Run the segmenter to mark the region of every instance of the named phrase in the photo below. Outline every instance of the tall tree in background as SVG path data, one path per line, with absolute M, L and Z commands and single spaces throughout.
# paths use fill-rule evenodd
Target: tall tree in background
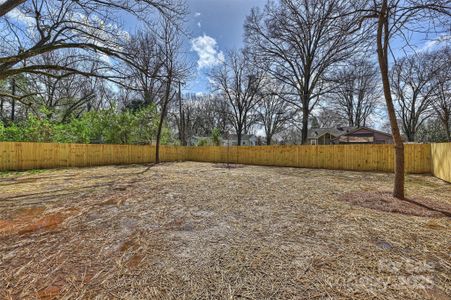
M 283 98 L 283 86 L 274 81 L 270 81 L 266 83 L 262 89 L 262 99 L 256 108 L 256 110 L 258 121 L 264 128 L 266 141 L 266 145 L 271 145 L 274 135 L 278 134 L 284 129 L 286 124 L 290 121 L 297 112 L 290 103 Z
M 169 110 L 171 116 L 174 124 L 177 130 L 180 143 L 183 147 L 189 145 L 189 141 L 193 134 L 196 118 L 199 115 L 196 112 L 197 108 L 194 102 L 184 99 L 181 93 L 181 83 L 179 83 L 179 89 L 177 97 L 177 101 L 174 101 Z
M 439 57 L 434 61 L 441 64 L 436 75 L 433 79 L 432 84 L 434 87 L 432 98 L 433 98 L 432 105 L 438 117 L 441 122 L 444 129 L 448 141 L 451 141 L 451 48 L 448 47 L 434 53 Z
M 347 1 L 335 0 L 282 0 L 274 2 L 269 2 L 262 13 L 257 8 L 252 11 L 245 24 L 246 36 L 246 42 L 265 71 L 290 88 L 290 92 L 297 96 L 296 104 L 302 111 L 302 142 L 305 143 L 307 136 L 309 116 L 317 104 L 320 97 L 330 91 L 325 83 L 326 75 L 334 66 L 347 60 L 359 47 L 363 47 L 363 34 L 351 34 L 357 25 L 356 16 L 348 13 L 351 7 Z
M 331 93 L 331 101 L 330 106 L 346 121 L 348 126 L 355 127 L 367 126 L 370 118 L 377 108 L 380 95 L 378 72 L 375 66 L 370 61 L 359 59 L 354 59 L 345 67 L 331 74 L 334 87 Z
M 438 75 L 439 69 L 444 66 L 434 60 L 439 58 L 435 54 L 423 53 L 418 53 L 401 59 L 395 63 L 391 71 L 391 78 L 393 90 L 393 95 L 395 99 L 395 107 L 398 117 L 401 122 L 401 128 L 408 141 L 415 141 L 416 133 L 422 124 L 434 113 L 432 105 L 434 91 L 438 88 L 433 83 L 433 79 Z
M 313 124 L 312 125 L 313 128 L 330 128 L 340 126 L 346 126 L 347 123 L 340 113 L 338 113 L 336 109 L 333 108 L 329 105 L 325 105 L 320 107 L 313 118 L 317 119 L 316 120 L 316 124 L 317 126 L 313 127 Z
M 182 44 L 180 34 L 177 27 L 173 23 L 166 20 L 162 20 L 161 30 L 159 34 L 159 44 L 162 62 L 162 67 L 161 78 L 163 87 L 161 97 L 159 101 L 160 114 L 160 118 L 156 135 L 156 144 L 155 161 L 158 165 L 160 161 L 160 148 L 161 136 L 164 122 L 165 122 L 168 109 L 171 101 L 174 100 L 178 92 L 179 84 L 187 74 L 188 68 L 181 59 L 181 48 Z
M 31 109 L 36 115 L 40 115 L 43 109 L 45 112 L 45 118 L 53 121 L 66 122 L 69 118 L 79 116 L 84 112 L 101 107 L 105 96 L 106 89 L 103 81 L 95 77 L 89 77 L 76 74 L 66 74 L 64 71 L 48 70 L 49 75 L 45 74 L 31 74 L 27 75 L 30 92 L 34 91 L 36 94 L 27 98 Z M 42 60 L 44 64 L 58 64 L 83 69 L 88 71 L 96 68 L 96 62 L 88 61 L 80 61 L 77 57 L 77 52 L 73 51 L 67 51 L 64 56 L 57 52 L 50 52 L 42 55 L 36 60 Z
M 158 39 L 158 34 L 149 30 L 145 31 L 139 31 L 130 38 L 130 41 L 126 48 L 133 63 L 125 63 L 127 77 L 124 81 L 124 85 L 132 91 L 138 93 L 138 99 L 133 99 L 140 102 L 132 104 L 135 106 L 145 106 L 154 104 L 158 101 L 158 97 L 163 87 L 162 82 L 162 73 L 164 65 L 164 56 L 160 41 Z
M 242 136 L 247 130 L 252 123 L 254 109 L 261 100 L 260 88 L 264 79 L 260 71 L 253 65 L 244 50 L 232 51 L 227 54 L 225 62 L 212 70 L 209 76 L 212 82 L 213 89 L 221 94 L 227 101 L 230 107 L 230 121 L 237 135 L 238 146 L 241 145 Z

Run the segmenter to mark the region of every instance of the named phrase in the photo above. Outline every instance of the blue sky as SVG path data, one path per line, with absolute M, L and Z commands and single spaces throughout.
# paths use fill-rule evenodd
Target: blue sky
M 193 64 L 194 68 L 193 73 L 184 88 L 184 92 L 208 92 L 209 86 L 205 73 L 210 68 L 221 62 L 227 50 L 241 47 L 243 44 L 243 26 L 245 18 L 250 12 L 251 8 L 258 6 L 263 7 L 267 0 L 186 0 L 189 12 L 185 26 L 188 33 L 185 44 L 185 52 L 188 56 L 188 60 Z M 126 14 L 122 15 L 118 13 L 118 21 L 123 25 L 125 30 L 131 33 L 136 31 L 139 26 L 136 18 Z M 27 24 L 28 18 L 19 10 L 23 7 L 19 7 L 8 14 L 8 16 L 24 24 Z M 32 23 L 34 19 L 30 19 Z
M 243 24 L 252 7 L 263 7 L 268 0 L 186 0 L 189 12 L 185 26 L 188 33 L 185 44 L 185 52 L 194 67 L 193 72 L 184 88 L 184 93 L 191 93 L 208 92 L 210 88 L 206 74 L 209 69 L 222 61 L 227 50 L 243 47 Z M 417 33 L 408 35 L 409 44 L 419 50 L 428 50 L 451 42 L 449 31 L 438 35 L 434 34 L 425 35 Z M 133 32 L 137 29 L 138 23 L 132 16 L 119 16 L 119 22 L 124 25 L 125 30 Z M 405 56 L 404 51 L 410 52 L 409 47 L 405 47 L 405 41 L 394 39 L 391 44 L 394 53 L 398 56 Z M 12 11 L 7 15 L 26 25 L 31 20 L 18 9 Z M 442 41 L 438 43 L 437 38 Z M 431 21 L 426 19 L 426 23 Z
M 262 7 L 266 4 L 267 0 L 187 0 L 187 4 L 190 11 L 188 18 L 187 28 L 191 35 L 186 46 L 188 53 L 189 59 L 193 64 L 195 68 L 193 75 L 184 87 L 184 92 L 208 92 L 209 88 L 208 80 L 205 73 L 210 68 L 222 60 L 226 51 L 230 49 L 238 48 L 243 45 L 243 24 L 246 17 L 250 12 L 251 8 L 257 6 Z M 435 47 L 437 43 L 433 40 L 439 36 L 432 33 L 428 35 L 416 33 L 408 36 L 410 46 L 414 47 L 417 49 L 427 50 Z M 406 47 L 405 41 L 400 41 L 396 38 L 392 42 L 392 48 L 396 56 L 404 56 L 405 52 L 409 52 L 413 49 Z M 449 34 L 441 36 L 449 41 Z
M 223 59 L 224 54 L 227 50 L 241 47 L 243 38 L 243 24 L 246 16 L 249 14 L 252 7 L 265 5 L 266 0 L 188 0 L 187 2 L 190 13 L 188 17 L 188 29 L 191 35 L 188 47 L 190 60 L 194 63 L 195 70 L 192 78 L 185 87 L 185 92 L 207 92 L 209 87 L 205 73 L 208 69 Z

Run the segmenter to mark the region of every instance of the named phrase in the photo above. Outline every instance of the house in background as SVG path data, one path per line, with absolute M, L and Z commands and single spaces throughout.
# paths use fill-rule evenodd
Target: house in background
M 309 130 L 308 135 L 308 144 L 315 145 L 342 144 L 389 144 L 393 143 L 393 140 L 391 134 L 385 133 L 371 128 L 365 127 L 338 127 L 334 128 L 314 128 Z
M 336 138 L 333 142 L 336 144 L 392 144 L 393 140 L 392 135 L 387 133 L 370 128 L 365 127 L 361 127 L 355 129 Z
M 308 135 L 307 140 L 308 144 L 313 145 L 324 145 L 333 144 L 333 140 L 344 134 L 348 133 L 355 129 L 355 127 L 336 127 L 332 128 L 313 128 L 308 131 Z
M 242 134 L 241 141 L 241 145 L 244 146 L 256 146 L 258 138 L 254 135 Z M 238 139 L 236 134 L 232 134 L 227 137 L 223 137 L 221 141 L 221 145 L 226 146 L 237 146 L 238 144 Z
M 212 138 L 210 137 L 192 136 L 189 141 L 189 145 L 194 146 L 203 146 L 212 145 L 214 144 Z M 257 144 L 258 139 L 255 135 L 251 135 L 243 134 L 241 140 L 241 145 L 244 146 L 256 146 Z M 220 145 L 223 146 L 237 146 L 238 142 L 237 135 L 233 134 L 231 134 L 228 138 L 226 137 L 221 137 L 220 140 Z

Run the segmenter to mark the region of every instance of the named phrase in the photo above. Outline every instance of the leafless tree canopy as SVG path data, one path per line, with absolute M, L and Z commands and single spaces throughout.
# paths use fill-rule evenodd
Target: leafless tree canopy
M 448 141 L 451 141 L 451 66 L 451 48 L 445 48 L 435 53 L 439 58 L 434 60 L 435 62 L 441 64 L 436 75 L 433 79 L 432 82 L 434 89 L 432 93 L 432 105 L 436 114 L 442 125 L 445 130 L 446 136 Z
M 149 31 L 140 31 L 131 37 L 129 43 L 126 47 L 128 53 L 130 53 L 132 63 L 124 63 L 124 73 L 128 75 L 124 84 L 130 90 L 137 93 L 142 105 L 156 104 L 159 96 L 163 87 L 162 80 L 163 76 L 164 56 L 163 47 L 157 33 Z
M 329 104 L 342 119 L 346 121 L 348 126 L 358 127 L 369 125 L 370 117 L 374 114 L 380 103 L 381 92 L 379 86 L 379 78 L 377 70 L 374 64 L 366 60 L 357 59 L 350 61 L 349 65 L 339 69 L 331 75 L 332 84 L 335 85 L 329 96 L 331 100 Z
M 121 78 L 121 74 L 115 67 L 121 60 L 133 64 L 132 56 L 123 48 L 128 44 L 130 37 L 117 21 L 119 15 L 136 19 L 151 28 L 155 19 L 161 17 L 171 22 L 184 11 L 182 2 L 165 0 L 139 1 L 110 1 L 88 0 L 76 1 L 30 0 L 22 4 L 18 1 L 6 1 L 2 6 L 13 3 L 21 5 L 9 5 L 9 13 L 0 18 L 0 80 L 22 73 L 39 74 L 56 77 L 48 70 L 59 71 L 65 71 L 64 75 L 77 73 L 88 76 L 96 76 L 113 80 Z M 97 61 L 96 68 L 87 70 L 61 64 L 51 63 L 46 63 L 39 59 L 44 54 L 57 51 L 62 53 L 77 49 L 76 58 L 81 61 Z
M 264 77 L 263 73 L 251 63 L 245 51 L 232 51 L 227 54 L 226 61 L 220 66 L 216 68 L 209 74 L 214 90 L 220 93 L 227 101 L 230 107 L 230 114 L 229 119 L 237 135 L 238 145 L 241 145 L 241 140 L 242 134 L 247 133 L 250 127 L 256 120 L 254 113 L 254 109 L 261 100 L 260 90 Z
M 290 88 L 290 92 L 298 97 L 295 104 L 302 109 L 302 140 L 305 141 L 307 137 L 308 121 L 309 115 L 323 95 L 329 92 L 326 82 L 326 75 L 332 68 L 345 61 L 362 46 L 364 34 L 352 34 L 356 31 L 357 21 L 355 16 L 346 13 L 350 8 L 346 1 L 330 0 L 284 0 L 277 2 L 268 2 L 263 12 L 255 9 L 247 19 L 245 26 L 246 32 L 246 41 L 265 70 L 270 74 Z
M 286 97 L 290 97 L 290 95 L 286 95 L 284 85 L 279 85 L 277 81 L 269 79 L 266 79 L 262 85 L 261 92 L 262 99 L 256 107 L 256 112 L 259 124 L 263 126 L 267 145 L 271 144 L 274 136 L 284 130 L 288 124 L 298 112 L 296 108 L 288 101 Z
M 434 112 L 432 103 L 437 92 L 437 87 L 433 82 L 444 67 L 446 70 L 449 63 L 436 53 L 419 53 L 399 60 L 393 67 L 391 74 L 391 79 L 396 105 L 396 110 L 403 132 L 409 141 L 415 141 L 415 135 L 419 128 Z
M 214 129 L 219 130 L 220 134 L 224 135 L 232 129 L 229 121 L 230 113 L 230 108 L 226 99 L 221 94 L 208 94 L 202 95 L 186 94 L 181 96 L 181 107 L 179 101 L 174 101 L 171 103 L 170 114 L 170 120 L 175 125 L 172 127 L 176 128 L 182 144 L 191 144 L 192 138 L 195 137 L 210 137 Z M 184 143 L 181 141 L 183 137 Z

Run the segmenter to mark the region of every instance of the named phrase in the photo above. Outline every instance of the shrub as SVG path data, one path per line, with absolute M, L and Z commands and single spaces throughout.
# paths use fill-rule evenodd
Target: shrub
M 212 142 L 215 146 L 219 146 L 220 144 L 220 138 L 221 134 L 219 129 L 218 128 L 214 128 L 212 131 Z
M 148 106 L 140 109 L 119 111 L 113 108 L 97 111 L 88 112 L 77 118 L 73 118 L 65 123 L 58 123 L 47 118 L 33 115 L 29 115 L 26 120 L 6 126 L 0 122 L 0 141 L 20 141 L 43 142 L 74 143 L 101 143 L 124 144 L 150 144 L 155 138 L 159 120 L 159 116 L 155 106 Z M 164 125 L 161 138 L 161 143 L 165 144 L 171 141 L 171 133 L 168 127 Z M 46 116 L 45 111 L 41 115 Z

